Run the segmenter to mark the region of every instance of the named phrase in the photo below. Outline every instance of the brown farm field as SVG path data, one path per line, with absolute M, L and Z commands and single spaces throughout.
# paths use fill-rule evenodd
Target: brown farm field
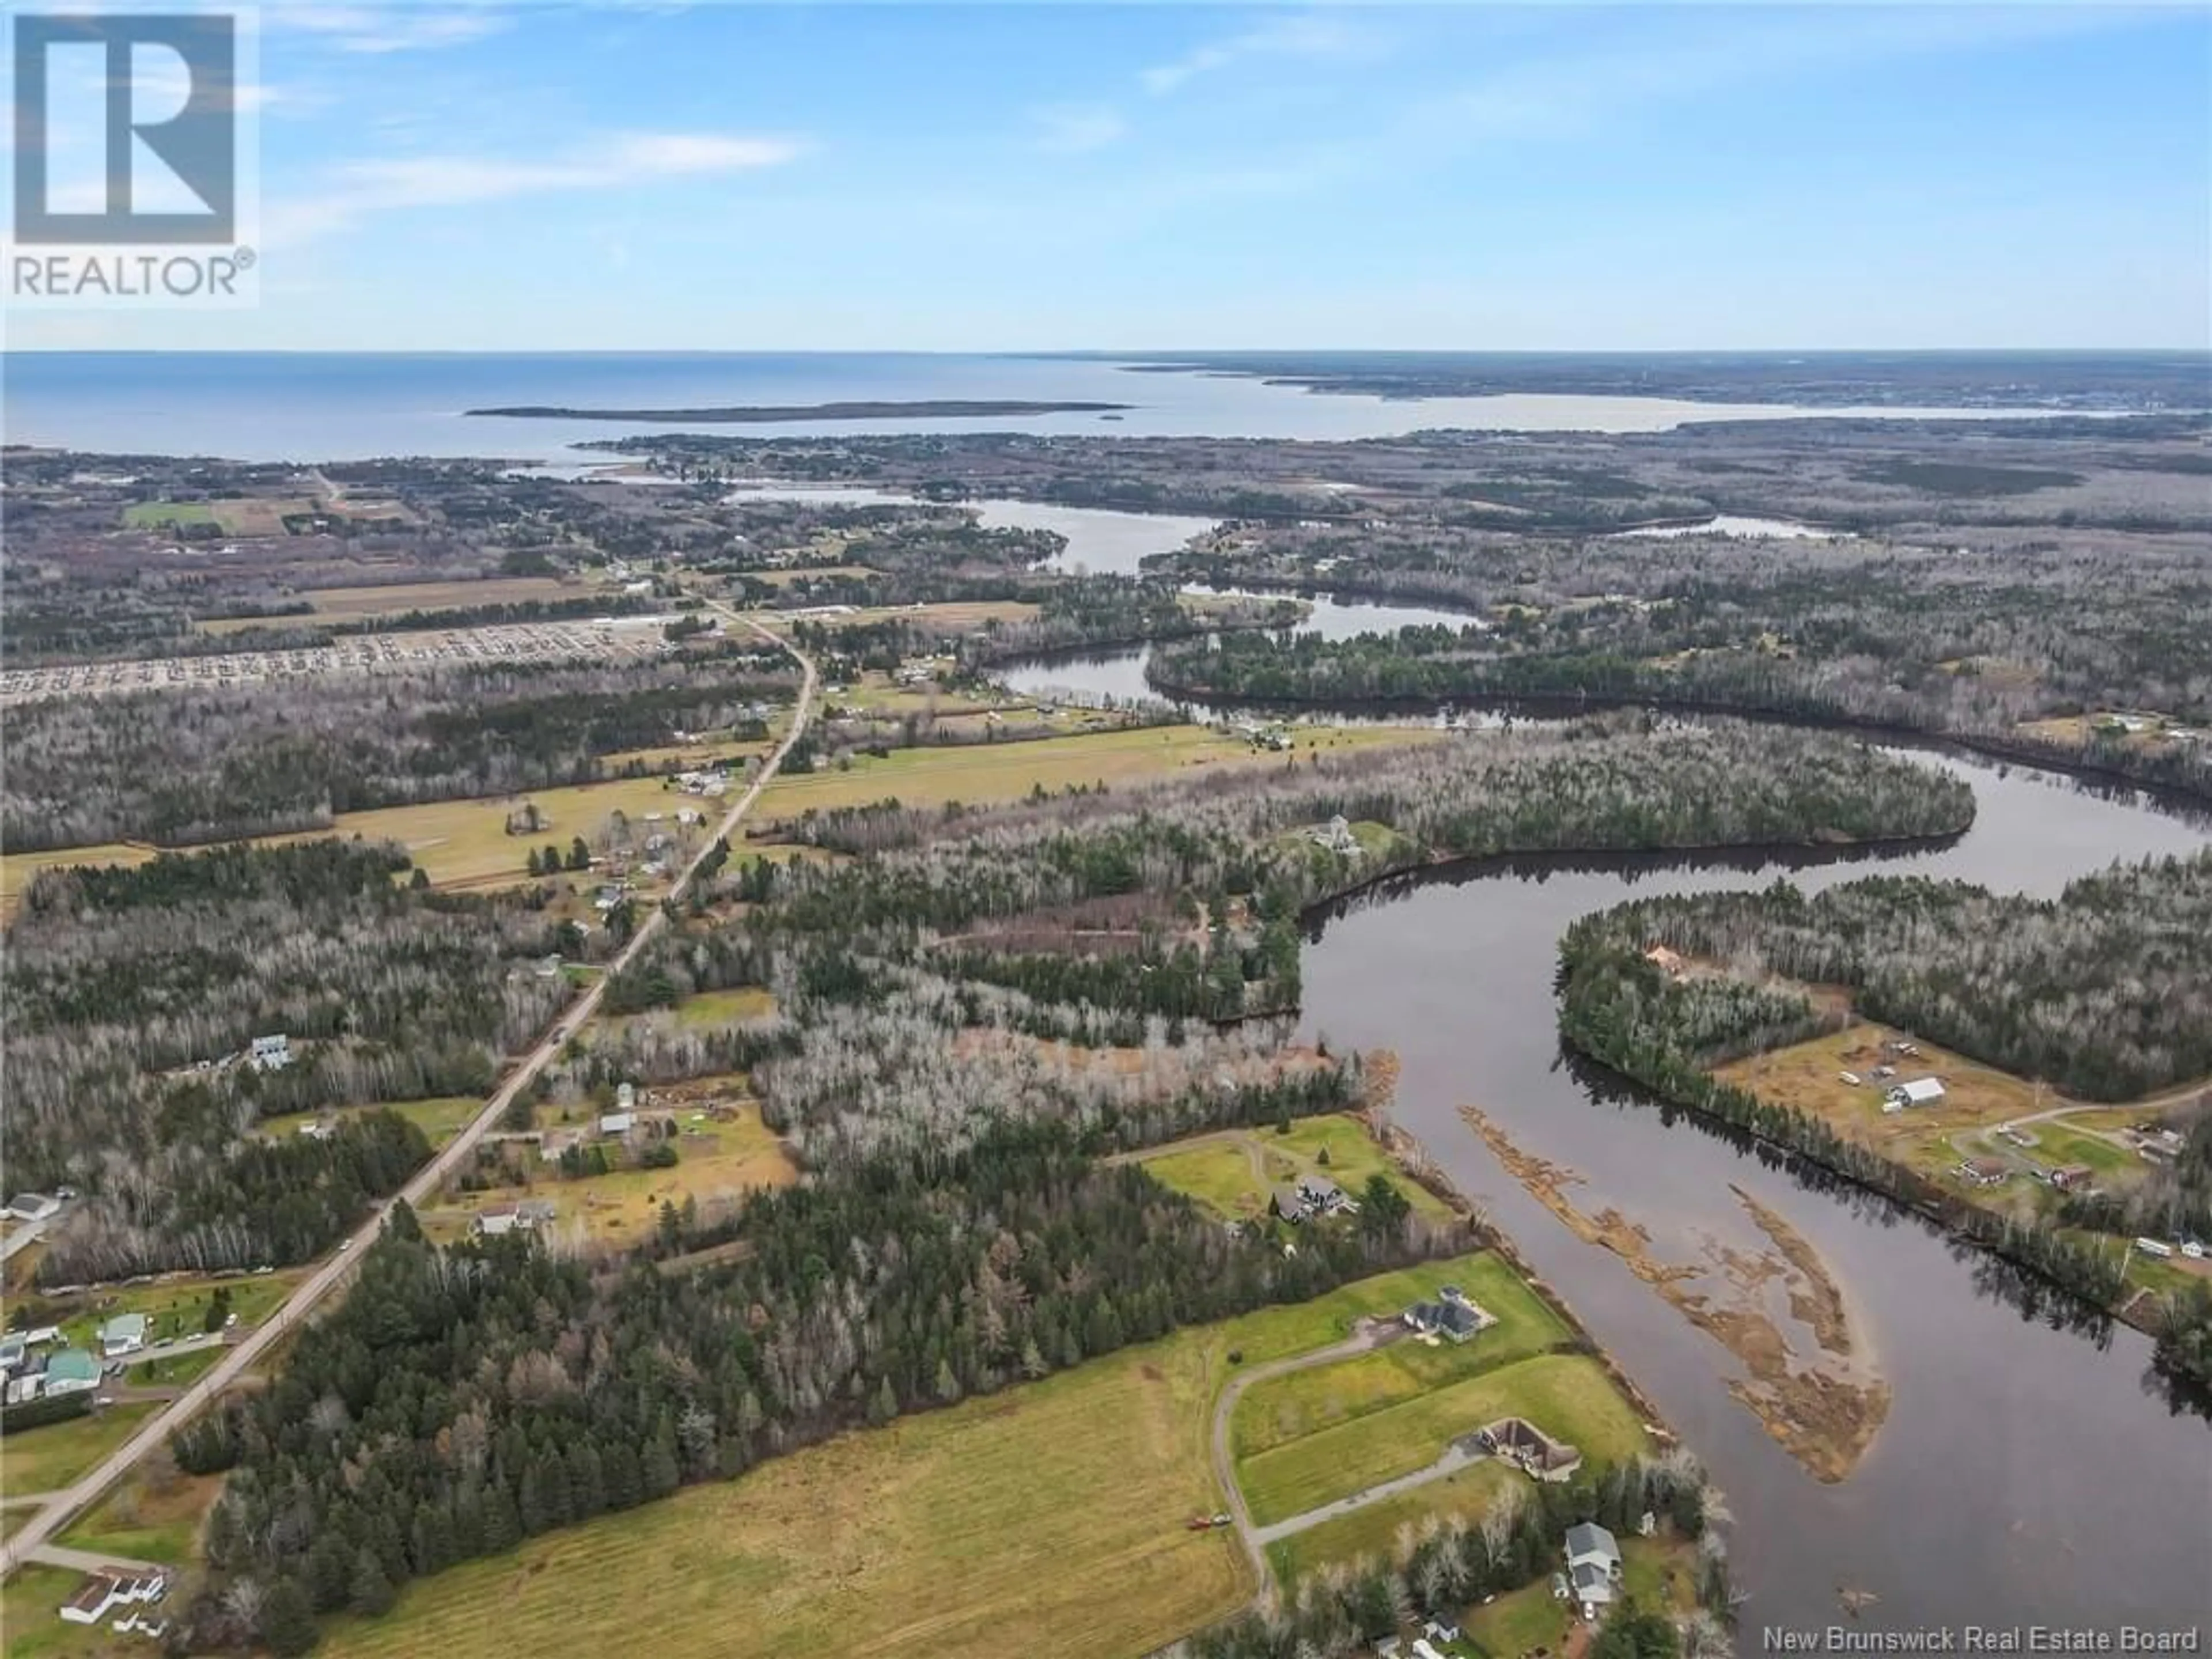
M 686 796 L 663 777 L 651 776 L 532 791 L 513 796 L 434 802 L 337 814 L 331 829 L 256 839 L 260 845 L 339 836 L 398 842 L 437 887 L 520 885 L 528 879 L 525 862 L 531 850 L 550 844 L 566 846 L 577 835 L 591 840 L 614 811 L 620 811 L 638 824 L 649 811 L 666 814 L 673 830 L 673 814 L 682 805 L 717 816 L 729 805 Z M 526 803 L 537 805 L 546 824 L 535 833 L 507 835 L 506 820 Z M 586 888 L 596 879 L 582 872 L 563 878 Z
M 596 590 L 589 585 L 548 576 L 526 576 L 398 583 L 300 590 L 294 597 L 312 605 L 312 614 L 215 618 L 196 623 L 198 631 L 211 634 L 234 633 L 258 627 L 354 623 L 407 614 L 531 602 L 546 602 L 586 597 Z M 296 505 L 290 511 L 307 510 Z
M 697 1092 L 676 1101 L 680 1132 L 675 1140 L 680 1161 L 672 1168 L 626 1170 L 576 1179 L 562 1179 L 547 1165 L 543 1178 L 454 1197 L 425 1216 L 425 1229 L 441 1240 L 461 1237 L 477 1210 L 524 1197 L 550 1199 L 558 1208 L 555 1236 L 574 1231 L 593 1242 L 634 1247 L 651 1237 L 664 1202 L 681 1206 L 688 1197 L 703 1206 L 762 1188 L 790 1185 L 799 1173 L 782 1144 L 762 1122 L 757 1105 L 716 1103 L 714 1115 L 702 1123 L 690 1121 L 694 1109 L 706 1109 L 706 1094 Z
M 763 794 L 759 816 L 763 820 L 895 797 L 915 805 L 987 805 L 1019 799 L 1036 787 L 1140 784 L 1206 767 L 1238 769 L 1283 764 L 1311 753 L 1439 740 L 1437 732 L 1412 727 L 1297 727 L 1289 752 L 1255 751 L 1242 741 L 1194 726 L 1098 732 L 1038 740 L 895 750 L 886 761 L 857 757 L 848 770 L 828 767 L 811 775 L 779 776 Z M 441 888 L 520 884 L 527 879 L 524 860 L 533 848 L 592 834 L 618 809 L 636 821 L 649 811 L 691 807 L 715 818 L 731 802 L 685 796 L 668 778 L 649 776 L 532 791 L 511 796 L 433 802 L 339 814 L 330 829 L 255 838 L 259 845 L 338 836 L 398 841 Z M 0 910 L 10 911 L 35 872 L 52 866 L 143 864 L 158 850 L 137 842 L 117 842 L 10 855 L 0 860 Z M 505 820 L 526 802 L 537 804 L 550 823 L 533 835 L 507 836 Z M 677 763 L 696 764 L 708 757 L 745 752 L 743 746 L 709 745 L 665 752 Z
M 1130 785 L 1176 775 L 1200 768 L 1279 767 L 1312 752 L 1437 740 L 1439 734 L 1421 728 L 1299 728 L 1289 753 L 1255 751 L 1244 741 L 1195 726 L 1095 732 L 1066 738 L 891 751 L 889 759 L 856 758 L 848 770 L 832 769 L 802 775 L 780 775 L 763 794 L 763 818 L 793 817 L 805 811 L 868 804 L 894 798 L 910 805 L 987 804 L 1020 799 L 1039 786 L 1051 792 L 1082 784 Z
M 798 612 L 751 611 L 755 619 L 772 628 L 785 628 L 796 620 L 828 621 L 836 625 L 854 625 L 896 619 L 919 626 L 953 629 L 973 629 L 992 620 L 1027 620 L 1039 614 L 1039 605 L 1014 600 L 973 600 L 899 606 L 864 607 L 848 612 L 808 617 Z
M 140 842 L 119 842 L 28 853 L 10 853 L 0 857 L 0 918 L 12 914 L 23 890 L 41 869 L 80 866 L 134 866 L 149 861 L 157 850 Z
M 2141 1115 L 2124 1109 L 2076 1107 L 2047 1087 L 1987 1066 L 1888 1027 L 1855 1024 L 1844 1030 L 1718 1066 L 1713 1075 L 1767 1099 L 1814 1114 L 1848 1137 L 1926 1176 L 1961 1190 L 1985 1208 L 2027 1212 L 2043 1206 L 2051 1195 L 2041 1173 L 2068 1164 L 2084 1164 L 2106 1185 L 2135 1181 L 2146 1166 L 2118 1137 L 2120 1125 Z M 1937 1104 L 1884 1113 L 1883 1095 L 1891 1085 L 1929 1075 L 1942 1082 L 1946 1097 Z M 1996 1185 L 1968 1188 L 1957 1170 L 1963 1159 L 2001 1159 L 2011 1172 Z M 1912 1042 L 1920 1051 L 1917 1057 L 1886 1053 L 1883 1044 L 1893 1041 Z M 1872 1068 L 1887 1064 L 1897 1068 L 1893 1079 L 1875 1080 Z M 1846 1070 L 1863 1079 L 1856 1086 L 1842 1081 Z

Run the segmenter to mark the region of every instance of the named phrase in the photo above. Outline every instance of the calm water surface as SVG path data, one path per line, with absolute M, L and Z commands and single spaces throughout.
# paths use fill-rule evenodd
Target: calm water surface
M 1669 1125 L 1654 1106 L 1603 1101 L 1561 1063 L 1552 984 L 1558 938 L 1576 917 L 1630 896 L 1763 885 L 1784 866 L 1690 869 L 1623 860 L 1609 869 L 1428 882 L 1353 907 L 1320 926 L 1304 960 L 1307 1036 L 1397 1051 L 1403 1066 L 1395 1112 L 1526 1252 L 1711 1468 L 1737 1519 L 1734 1540 L 1750 1654 L 1764 1622 L 1840 1619 L 1839 1585 L 1875 1593 L 1861 1627 L 1900 1629 L 1933 1621 L 2189 1620 L 2212 1614 L 2212 1431 L 2145 1390 L 2150 1342 L 2123 1328 L 2107 1343 L 2033 1323 L 1990 1288 L 1986 1258 L 1958 1258 L 1919 1222 L 1863 1194 L 1819 1191 L 1685 1119 Z M 1826 1487 L 1804 1473 L 1726 1390 L 1736 1363 L 1601 1248 L 1583 1244 L 1500 1167 L 1456 1110 L 1478 1104 L 1522 1148 L 1583 1175 L 1571 1198 L 1587 1214 L 1613 1204 L 1649 1229 L 1662 1259 L 1695 1260 L 1700 1234 L 1759 1249 L 1729 1183 L 1779 1212 L 1811 1242 L 1841 1282 L 1894 1395 L 1885 1428 L 1850 1480 Z M 1874 864 L 1828 864 L 1792 877 L 1814 889 L 1876 870 L 1928 873 L 2045 895 L 2113 859 L 2190 851 L 2207 839 L 2204 828 L 2043 775 L 1945 760 L 1974 785 L 1980 808 L 1975 828 L 1949 849 Z
M 1 358 L 0 408 L 9 441 L 104 452 L 307 462 L 399 456 L 554 459 L 580 442 L 659 431 L 701 430 L 754 437 L 966 432 L 1341 440 L 1399 435 L 1419 429 L 1657 431 L 1690 422 L 1825 416 L 1985 418 L 1996 410 L 1823 409 L 1532 394 L 1404 400 L 1319 393 L 1246 378 L 1194 373 L 1127 373 L 1111 362 L 980 356 L 912 354 L 395 354 L 17 353 Z M 951 399 L 1121 403 L 1133 406 L 1111 422 L 1096 414 L 725 425 L 467 417 L 467 408 L 520 405 L 659 409 Z
M 1048 691 L 1072 691 L 1086 699 L 1124 702 L 1160 696 L 1145 680 L 1150 647 L 1101 652 L 1055 653 L 1008 666 L 999 676 L 1018 695 L 1034 696 Z M 1260 598 L 1301 598 L 1310 606 L 1307 617 L 1291 632 L 1340 641 L 1366 633 L 1393 633 L 1407 627 L 1438 625 L 1459 629 L 1480 619 L 1465 614 L 1421 605 L 1381 603 L 1326 593 L 1255 593 L 1249 590 L 1187 585 L 1184 591 L 1194 593 L 1231 593 Z M 1194 702 L 1188 705 L 1200 714 L 1211 716 L 1231 711 L 1228 706 Z M 1041 510 L 1025 503 L 1012 503 L 1024 515 Z M 1079 544 L 1073 539 L 1063 559 L 1075 560 Z M 1107 517 L 1132 518 L 1143 516 L 1115 514 Z

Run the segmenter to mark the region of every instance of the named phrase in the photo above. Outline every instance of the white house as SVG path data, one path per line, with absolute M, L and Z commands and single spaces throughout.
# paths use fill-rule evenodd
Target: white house
M 48 1219 L 58 1212 L 62 1206 L 59 1198 L 42 1193 L 22 1193 L 11 1199 L 6 1207 L 6 1214 L 21 1220 L 33 1222 Z
M 257 1070 L 266 1072 L 284 1069 L 292 1060 L 287 1034 L 279 1033 L 252 1038 L 248 1058 Z
M 634 1085 L 627 1081 L 617 1085 L 616 1094 L 616 1106 L 618 1112 L 632 1112 L 635 1103 L 635 1092 Z
M 1312 839 L 1316 843 L 1330 851 L 1343 855 L 1356 855 L 1360 850 L 1360 847 L 1347 822 L 1340 814 L 1330 818 L 1327 825 L 1312 832 Z
M 1936 1078 L 1927 1077 L 1909 1081 L 1889 1091 L 1886 1103 L 1901 1109 L 1929 1105 L 1941 1102 L 1947 1095 L 1943 1084 Z
M 127 1313 L 116 1316 L 100 1327 L 98 1335 L 103 1358 L 112 1358 L 140 1351 L 145 1346 L 148 1332 L 148 1318 L 143 1314 Z
M 554 1219 L 557 1212 L 556 1205 L 548 1200 L 524 1200 L 517 1202 L 485 1206 L 473 1219 L 473 1229 L 481 1237 L 501 1237 L 517 1230 L 532 1231 Z
M 167 1573 L 161 1571 L 132 1571 L 116 1567 L 88 1574 L 59 1613 L 65 1621 L 87 1625 L 97 1624 L 112 1610 L 138 1603 L 157 1601 L 167 1591 Z
M 1615 1599 L 1623 1566 L 1617 1540 L 1607 1528 L 1589 1522 L 1570 1527 L 1565 1534 L 1567 1571 L 1575 1600 L 1580 1601 L 1585 1619 L 1595 1618 L 1597 1609 L 1611 1605 Z
M 635 1127 L 636 1120 L 635 1112 L 620 1111 L 600 1115 L 598 1122 L 599 1133 L 605 1136 L 627 1136 Z

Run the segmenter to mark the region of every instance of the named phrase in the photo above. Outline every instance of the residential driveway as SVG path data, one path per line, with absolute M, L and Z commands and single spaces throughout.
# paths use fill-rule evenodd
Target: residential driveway
M 135 1559 L 110 1553 L 88 1552 L 48 1543 L 36 1546 L 25 1553 L 27 1559 L 40 1563 L 93 1571 L 112 1567 L 145 1571 L 167 1570 L 166 1565 Z
M 47 1229 L 52 1218 L 43 1220 L 20 1223 L 0 1243 L 0 1261 L 3 1261 L 39 1239 Z
M 1489 1460 L 1489 1454 L 1466 1449 L 1462 1443 L 1455 1441 L 1433 1462 L 1422 1469 L 1377 1484 L 1317 1508 L 1256 1529 L 1255 1537 L 1261 1547 L 1327 1521 L 1336 1519 Z
M 1300 1529 L 1299 1523 L 1313 1524 L 1305 1516 L 1263 1529 L 1255 1527 L 1236 1478 L 1230 1431 L 1235 1407 L 1244 1392 L 1261 1382 L 1345 1359 L 1368 1352 L 1403 1334 L 1402 1325 L 1370 1319 L 1350 1337 L 1331 1346 L 1267 1363 L 1239 1374 L 1224 1389 L 1216 1405 L 1211 1431 L 1211 1455 L 1216 1480 L 1227 1501 L 1231 1519 L 1264 1593 L 1274 1582 L 1265 1546 L 1272 1538 Z M 1312 1519 L 1327 1518 L 1316 1510 Z

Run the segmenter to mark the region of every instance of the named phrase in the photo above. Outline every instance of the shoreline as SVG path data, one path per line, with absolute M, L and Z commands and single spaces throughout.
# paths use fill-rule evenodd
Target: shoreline
M 1638 709 L 1661 714 L 1739 719 L 1759 723 L 1830 731 L 1935 752 L 1961 751 L 2002 764 L 2015 764 L 2137 791 L 2167 806 L 2200 811 L 2212 807 L 2212 784 L 2203 786 L 2147 778 L 2121 768 L 2051 752 L 2029 740 L 1958 732 L 1948 730 L 1692 698 L 1645 697 L 1613 693 L 1564 694 L 1472 693 L 1451 697 L 1404 696 L 1346 700 L 1235 693 L 1154 678 L 1149 672 L 1146 682 L 1170 701 L 1293 713 L 1382 713 L 1435 714 L 1445 708 L 1477 708 L 1536 719 L 1569 718 L 1580 714 Z
M 1817 1169 L 1826 1178 L 1873 1194 L 1933 1224 L 1946 1237 L 1996 1258 L 2062 1294 L 2094 1317 L 2114 1321 L 2155 1340 L 2161 1328 L 2135 1316 L 2142 1294 L 2130 1290 L 2118 1306 L 2096 1301 L 2042 1268 L 2030 1257 L 2002 1247 L 2008 1231 L 2002 1218 L 1962 1196 L 1937 1188 L 1905 1165 L 1886 1158 L 1878 1158 L 1886 1182 L 1879 1184 L 1821 1158 L 1802 1146 L 1761 1133 L 1690 1099 L 1661 1089 L 1587 1048 L 1563 1026 L 1559 1040 L 1583 1063 L 1626 1086 L 1628 1091 L 1662 1108 L 1686 1112 L 1729 1137 L 1782 1152 L 1788 1165 Z

